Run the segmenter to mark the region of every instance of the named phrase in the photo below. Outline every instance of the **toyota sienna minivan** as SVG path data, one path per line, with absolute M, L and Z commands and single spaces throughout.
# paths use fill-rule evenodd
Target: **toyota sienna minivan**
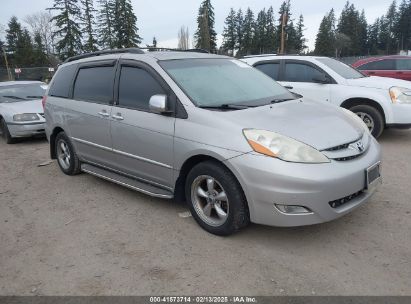
M 229 57 L 193 52 L 144 52 L 138 48 L 97 52 L 70 58 L 58 69 L 43 101 L 47 123 L 46 130 L 52 158 L 57 160 L 62 171 L 69 175 L 85 172 L 152 196 L 186 201 L 195 220 L 208 232 L 219 235 L 230 235 L 251 222 L 273 226 L 298 226 L 322 223 L 341 217 L 368 201 L 381 182 L 380 168 L 381 160 L 380 147 L 360 118 L 348 111 L 326 103 L 309 100 L 292 93 L 258 70 L 242 62 Z

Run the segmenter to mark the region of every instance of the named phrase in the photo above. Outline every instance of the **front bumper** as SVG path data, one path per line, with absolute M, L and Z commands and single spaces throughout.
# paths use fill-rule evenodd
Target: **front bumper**
M 7 123 L 8 128 L 11 136 L 15 138 L 22 137 L 29 137 L 39 135 L 44 135 L 45 133 L 45 121 L 41 121 L 39 122 L 17 123 Z
M 392 121 L 387 124 L 390 127 L 395 127 L 402 128 L 411 127 L 411 104 L 392 104 L 391 109 L 392 107 L 392 111 L 393 117 Z
M 379 146 L 373 138 L 367 153 L 356 159 L 348 161 L 332 161 L 326 164 L 303 164 L 291 163 L 253 153 L 246 154 L 230 159 L 226 163 L 238 178 L 243 188 L 248 201 L 251 221 L 255 223 L 273 226 L 298 226 L 311 225 L 331 221 L 348 213 L 368 201 L 377 188 L 366 190 L 366 169 L 381 161 L 381 154 Z M 305 206 L 313 213 L 293 215 L 282 213 L 273 204 Z M 347 197 L 354 194 L 358 194 L 353 199 L 337 208 L 331 208 L 330 202 Z

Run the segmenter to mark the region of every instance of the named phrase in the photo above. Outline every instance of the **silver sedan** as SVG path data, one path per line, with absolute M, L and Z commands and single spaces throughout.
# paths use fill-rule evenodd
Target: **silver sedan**
M 43 135 L 45 131 L 45 124 L 44 113 L 42 105 L 42 99 L 48 86 L 45 83 L 37 81 L 11 81 L 0 83 L 0 134 L 9 144 L 14 142 L 16 138 L 27 137 L 38 135 Z

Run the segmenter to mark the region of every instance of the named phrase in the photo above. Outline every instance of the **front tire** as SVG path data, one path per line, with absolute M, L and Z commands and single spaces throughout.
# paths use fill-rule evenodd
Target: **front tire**
M 383 117 L 379 111 L 375 108 L 371 106 L 367 105 L 358 105 L 351 108 L 349 109 L 353 112 L 360 117 L 367 126 L 369 129 L 372 135 L 376 138 L 380 137 L 384 129 L 384 121 Z
M 246 198 L 239 183 L 233 174 L 225 167 L 213 161 L 208 161 L 196 165 L 189 173 L 186 180 L 185 190 L 188 204 L 191 212 L 194 218 L 201 227 L 212 234 L 223 236 L 232 234 L 249 224 L 249 215 Z
M 8 144 L 12 144 L 16 142 L 14 138 L 11 135 L 9 131 L 6 123 L 3 118 L 0 118 L 0 136 L 2 136 L 6 142 Z
M 64 132 L 60 132 L 56 137 L 55 142 L 55 147 L 56 151 L 55 151 L 60 169 L 67 175 L 76 175 L 81 172 L 80 167 L 80 161 L 76 153 L 74 148 L 66 134 Z

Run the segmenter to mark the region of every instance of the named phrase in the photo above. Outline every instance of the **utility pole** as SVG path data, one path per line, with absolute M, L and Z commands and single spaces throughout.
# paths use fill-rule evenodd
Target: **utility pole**
M 282 16 L 281 33 L 281 41 L 280 54 L 285 54 L 285 28 L 287 21 L 288 17 L 286 12 L 284 12 Z
M 2 49 L 3 53 L 6 66 L 8 77 L 11 82 L 12 80 L 12 76 L 8 63 L 7 55 L 5 50 L 4 47 Z

